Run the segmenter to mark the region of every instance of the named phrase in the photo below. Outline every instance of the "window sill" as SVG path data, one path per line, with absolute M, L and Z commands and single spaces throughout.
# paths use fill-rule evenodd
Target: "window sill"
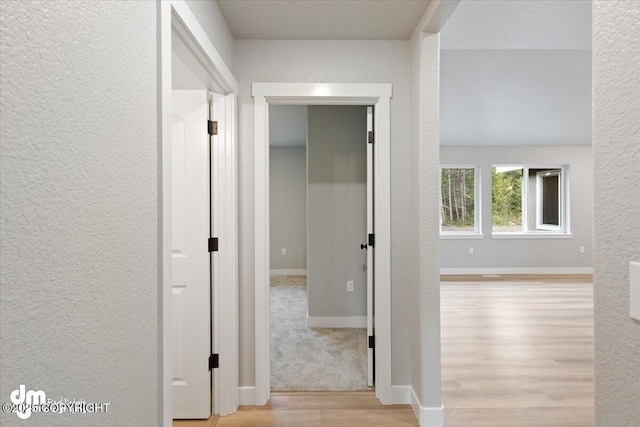
M 463 232 L 452 232 L 448 233 L 440 233 L 440 239 L 443 240 L 469 239 L 483 239 L 484 235 L 480 233 L 476 233 L 470 232 L 467 233 Z
M 573 238 L 573 234 L 569 233 L 551 232 L 495 232 L 491 234 L 493 239 L 569 239 Z

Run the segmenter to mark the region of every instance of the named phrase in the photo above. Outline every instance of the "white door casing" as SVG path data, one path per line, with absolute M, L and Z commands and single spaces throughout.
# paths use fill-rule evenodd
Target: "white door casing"
M 159 325 L 162 348 L 157 367 L 162 374 L 158 408 L 163 427 L 171 427 L 173 418 L 179 415 L 173 413 L 173 366 L 172 355 L 174 350 L 173 315 L 173 292 L 172 195 L 172 134 L 173 130 L 172 109 L 172 53 L 179 53 L 181 58 L 200 79 L 206 89 L 225 94 L 225 120 L 223 133 L 218 133 L 224 145 L 224 162 L 227 178 L 224 192 L 226 203 L 215 207 L 226 212 L 220 227 L 226 237 L 219 245 L 226 250 L 218 254 L 221 263 L 227 266 L 228 274 L 223 282 L 214 284 L 214 288 L 220 286 L 218 302 L 220 309 L 215 311 L 214 322 L 217 326 L 219 345 L 216 350 L 220 353 L 219 386 L 216 390 L 219 406 L 215 409 L 222 415 L 234 413 L 238 407 L 239 360 L 238 283 L 238 227 L 237 132 L 237 101 L 238 83 L 198 20 L 184 0 L 159 1 L 159 61 L 160 67 L 158 75 L 159 99 L 159 128 L 158 151 L 161 157 L 159 164 L 159 182 L 161 198 L 161 207 L 159 211 L 159 243 L 161 250 L 159 257 Z
M 393 404 L 394 400 L 391 379 L 391 282 L 390 247 L 391 243 L 390 134 L 390 101 L 392 94 L 392 85 L 384 83 L 337 84 L 329 83 L 252 83 L 252 94 L 254 101 L 254 166 L 255 264 L 255 395 L 251 403 L 264 406 L 270 398 L 269 311 L 269 205 L 268 108 L 270 104 L 309 105 L 353 105 L 374 106 L 374 120 L 376 127 L 374 150 L 374 174 L 375 261 L 374 270 L 375 284 L 373 301 L 375 316 L 373 320 L 375 332 L 375 394 L 382 404 Z
M 207 245 L 209 234 L 209 144 L 207 132 L 208 104 L 208 93 L 204 90 L 190 91 L 172 91 L 172 139 L 171 143 L 172 165 L 172 360 L 173 418 L 208 418 L 211 413 L 211 378 L 208 366 L 211 344 L 210 315 L 210 261 Z
M 374 158 L 374 145 L 371 141 L 374 130 L 374 107 L 369 106 L 367 109 L 367 205 L 367 234 L 375 236 L 374 217 Z M 375 337 L 374 332 L 374 266 L 375 244 L 373 247 L 368 240 L 367 243 L 367 337 Z M 368 372 L 367 377 L 368 387 L 374 386 L 374 347 L 367 343 Z

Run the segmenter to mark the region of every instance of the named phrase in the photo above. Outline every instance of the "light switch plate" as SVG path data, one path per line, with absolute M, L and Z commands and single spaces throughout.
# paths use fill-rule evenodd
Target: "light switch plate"
M 634 319 L 640 321 L 640 262 L 630 262 L 630 316 Z

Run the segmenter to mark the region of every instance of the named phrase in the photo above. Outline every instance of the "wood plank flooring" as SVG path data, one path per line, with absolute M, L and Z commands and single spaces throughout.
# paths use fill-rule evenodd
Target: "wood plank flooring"
M 496 427 L 584 427 L 593 425 L 593 294 L 590 276 L 548 277 L 533 276 L 521 278 L 489 278 L 473 278 L 473 282 L 449 282 L 444 279 L 441 287 L 442 357 L 443 401 L 446 413 L 446 426 L 451 427 L 491 426 Z
M 455 277 L 443 276 L 441 289 L 442 315 L 442 363 L 443 397 L 447 427 L 585 427 L 593 425 L 593 337 L 592 288 L 590 276 L 504 276 L 497 277 L 469 276 Z M 380 406 L 372 392 L 317 393 L 272 393 L 271 403 L 264 407 L 243 407 L 234 415 L 202 421 L 174 421 L 174 427 L 303 427 L 334 426 L 364 427 L 419 426 L 409 405 Z
M 415 427 L 419 426 L 409 405 L 382 406 L 371 391 L 362 391 L 358 392 L 295 392 L 273 393 L 270 403 L 264 407 L 242 406 L 236 414 L 224 417 L 214 417 L 206 421 L 174 421 L 174 427 L 323 427 L 327 426 L 338 427 Z

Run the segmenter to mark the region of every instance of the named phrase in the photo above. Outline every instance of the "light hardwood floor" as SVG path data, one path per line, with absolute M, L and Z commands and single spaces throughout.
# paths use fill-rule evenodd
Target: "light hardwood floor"
M 590 276 L 527 276 L 499 278 L 473 277 L 474 282 L 450 282 L 444 277 L 441 289 L 443 400 L 446 409 L 446 426 L 451 427 L 491 426 L 496 427 L 584 427 L 593 425 L 593 294 Z
M 585 427 L 593 425 L 593 337 L 592 288 L 590 276 L 503 276 L 499 277 L 469 276 L 443 276 L 441 289 L 442 315 L 442 363 L 443 397 L 447 427 Z M 174 427 L 305 427 L 328 426 L 370 427 L 418 426 L 409 405 L 380 406 L 372 392 L 325 393 L 273 393 L 271 403 L 264 407 L 241 407 L 237 414 L 203 421 L 174 421 Z

